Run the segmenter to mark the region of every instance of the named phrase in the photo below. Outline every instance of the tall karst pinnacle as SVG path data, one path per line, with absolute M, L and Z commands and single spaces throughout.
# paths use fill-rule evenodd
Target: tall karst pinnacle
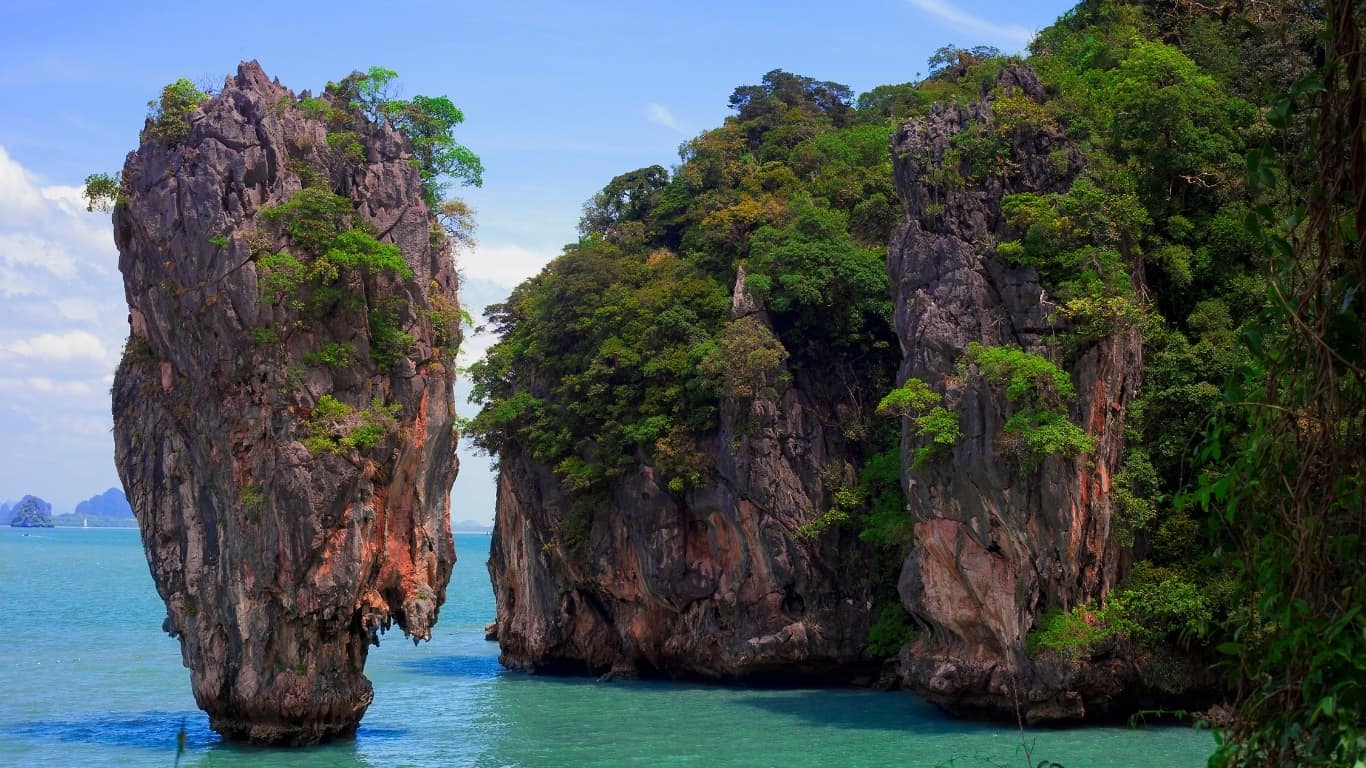
M 152 574 L 168 610 L 164 628 L 179 639 L 197 702 L 221 735 L 267 743 L 309 743 L 352 734 L 374 695 L 363 670 L 368 648 L 395 622 L 414 641 L 430 637 L 456 556 L 449 522 L 449 493 L 456 471 L 452 361 L 460 340 L 456 269 L 408 138 L 389 121 L 369 119 L 341 87 L 314 98 L 296 96 L 249 61 L 214 96 L 163 103 L 124 165 L 113 223 L 129 309 L 130 336 L 112 388 L 117 467 L 138 521 Z

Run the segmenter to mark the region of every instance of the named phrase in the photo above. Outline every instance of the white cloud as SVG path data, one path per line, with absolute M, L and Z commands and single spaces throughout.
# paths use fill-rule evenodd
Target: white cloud
M 1014 45 L 1019 49 L 1023 49 L 1034 37 L 1035 31 L 1019 25 L 1000 24 L 978 17 L 950 4 L 944 0 L 907 0 L 914 6 L 941 19 L 962 31 L 987 36 L 992 41 Z
M 23 274 L 19 271 L 0 265 L 0 297 L 9 298 L 33 295 L 37 292 Z
M 67 279 L 76 275 L 76 261 L 66 250 L 62 244 L 43 239 L 28 233 L 0 234 L 0 262 L 12 267 L 21 266 L 30 266 L 40 268 L 61 279 Z
M 646 117 L 649 122 L 666 127 L 676 132 L 687 134 L 687 130 L 674 114 L 673 115 L 665 106 L 653 102 L 646 105 Z
M 62 179 L 59 185 L 41 177 L 0 146 L 0 302 L 4 312 L 0 327 L 0 433 L 9 439 L 0 442 L 0 496 L 34 493 L 63 506 L 116 483 L 110 425 L 109 385 L 127 329 L 126 311 L 109 213 L 87 213 L 78 179 Z
M 32 213 L 42 206 L 41 195 L 31 177 L 24 168 L 11 158 L 4 148 L 0 146 L 0 214 L 23 215 Z
M 94 301 L 82 298 L 62 298 L 54 302 L 58 311 L 64 318 L 92 325 L 98 325 L 103 317 L 117 316 L 117 308 L 113 313 L 107 312 L 102 314 L 100 305 Z
M 30 338 L 14 341 L 0 346 L 0 350 L 15 356 L 50 362 L 64 362 L 78 360 L 88 360 L 98 362 L 104 362 L 108 356 L 105 347 L 99 338 L 87 331 L 69 331 L 61 334 L 45 333 Z
M 12 392 L 26 390 L 32 393 L 43 395 L 56 395 L 66 397 L 90 397 L 96 395 L 99 391 L 96 385 L 91 382 L 85 381 L 57 380 L 46 377 L 29 377 L 25 379 L 10 379 L 0 380 L 0 385 L 4 390 Z
M 459 268 L 469 278 L 490 281 L 510 288 L 536 274 L 556 255 L 532 250 L 519 245 L 507 244 L 480 244 L 459 258 Z

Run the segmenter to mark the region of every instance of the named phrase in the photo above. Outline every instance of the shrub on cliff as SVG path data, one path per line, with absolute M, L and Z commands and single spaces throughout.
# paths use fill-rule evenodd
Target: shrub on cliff
M 209 96 L 189 80 L 181 78 L 163 88 L 159 99 L 148 102 L 149 118 L 151 125 L 146 129 L 150 135 L 168 144 L 173 144 L 182 141 L 189 135 L 189 117 Z

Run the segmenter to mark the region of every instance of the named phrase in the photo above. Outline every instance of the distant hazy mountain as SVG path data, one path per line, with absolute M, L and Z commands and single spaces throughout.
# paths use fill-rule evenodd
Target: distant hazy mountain
M 492 526 L 486 523 L 469 520 L 452 521 L 452 529 L 454 532 L 467 533 L 490 533 L 492 530 Z
M 37 497 L 27 494 L 20 502 L 9 511 L 10 517 L 9 524 L 14 527 L 52 527 L 51 504 Z
M 122 489 L 111 488 L 106 491 L 77 504 L 73 512 L 54 516 L 53 522 L 56 527 L 136 527 L 136 522 Z
M 124 519 L 133 519 L 133 513 L 123 491 L 117 488 L 110 488 L 104 492 L 79 503 L 75 506 L 74 515 L 93 518 Z
M 10 518 L 10 514 L 12 506 L 9 501 L 0 502 L 0 524 L 8 524 Z

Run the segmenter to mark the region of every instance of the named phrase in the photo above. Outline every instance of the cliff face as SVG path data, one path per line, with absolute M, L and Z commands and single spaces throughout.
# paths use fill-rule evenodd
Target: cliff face
M 394 623 L 415 640 L 429 638 L 455 557 L 448 516 L 449 490 L 455 475 L 453 369 L 441 362 L 459 331 L 442 320 L 455 305 L 457 280 L 450 253 L 427 205 L 406 141 L 397 131 L 333 111 L 321 119 L 253 63 L 243 64 L 219 94 L 188 115 L 188 135 L 173 142 L 154 135 L 151 122 L 122 170 L 124 198 L 114 210 L 115 235 L 130 313 L 130 337 L 112 389 L 117 469 L 139 523 L 153 578 L 167 607 L 166 631 L 179 638 L 197 702 L 220 734 L 264 742 L 305 743 L 352 733 L 373 696 L 362 670 L 369 645 Z M 390 254 L 396 245 L 403 265 L 364 262 L 366 254 Z M 346 122 L 359 148 L 329 139 Z
M 896 180 L 909 220 L 893 237 L 887 260 L 895 297 L 895 321 L 904 356 L 898 381 L 913 377 L 926 381 L 960 415 L 962 436 L 950 455 L 919 470 L 903 471 L 909 507 L 916 521 L 914 549 L 905 561 L 898 586 L 904 604 L 923 631 L 902 656 L 904 685 L 955 712 L 1013 716 L 1017 705 L 1031 721 L 1079 718 L 1104 706 L 1135 680 L 1133 664 L 1117 659 L 1109 667 L 1033 660 L 1024 652 L 1025 636 L 1046 607 L 1070 607 L 1104 595 L 1126 566 L 1127 554 L 1115 542 L 1110 482 L 1120 462 L 1125 408 L 1137 388 L 1142 364 L 1141 337 L 1136 329 L 1113 334 L 1071 353 L 1065 362 L 1047 341 L 1064 328 L 1033 268 L 1012 266 L 996 254 L 995 243 L 1007 236 L 999 204 L 1006 193 L 1064 191 L 1081 168 L 1082 157 L 1054 127 L 1021 128 L 1013 132 L 1006 172 L 970 186 L 942 181 L 951 138 L 970 124 L 993 122 L 991 101 L 962 106 L 937 105 L 925 119 L 910 120 L 893 136 Z M 989 345 L 1010 345 L 1064 363 L 1077 392 L 1068 416 L 1095 439 L 1095 450 L 1074 459 L 1052 456 L 1029 466 L 1004 456 L 1003 425 L 1013 411 L 998 387 L 960 372 L 957 363 L 971 341 Z M 1006 69 L 997 84 L 1040 103 L 1045 92 L 1032 70 Z M 909 456 L 918 438 L 903 437 L 903 456 Z
M 572 546 L 560 534 L 574 525 L 573 502 L 552 472 L 513 447 L 501 454 L 494 536 L 489 566 L 497 603 L 497 635 L 504 665 L 527 670 L 659 675 L 734 680 L 847 679 L 871 666 L 862 656 L 873 608 L 857 540 L 846 531 L 813 539 L 797 535 L 797 529 L 831 506 L 822 472 L 842 464 L 848 450 L 826 398 L 813 397 L 800 377 L 770 399 L 722 400 L 720 429 L 702 446 L 711 466 L 711 479 L 680 494 L 663 487 L 653 466 L 642 462 L 616 482 L 609 504 L 592 511 L 591 522 Z M 736 318 L 765 323 L 740 283 L 732 312 Z

